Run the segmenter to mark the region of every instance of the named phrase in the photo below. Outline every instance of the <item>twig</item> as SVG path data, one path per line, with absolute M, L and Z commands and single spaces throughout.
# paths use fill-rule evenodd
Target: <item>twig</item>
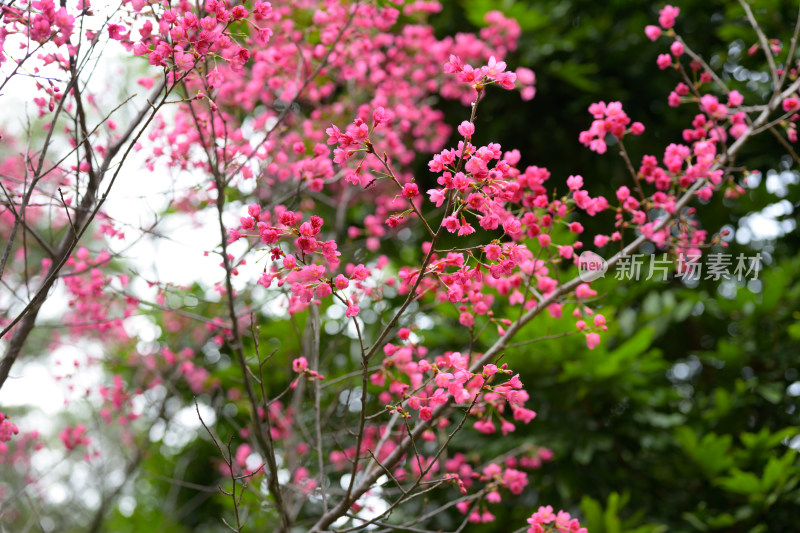
M 739 2 L 745 11 L 746 15 L 751 26 L 756 33 L 762 50 L 766 56 L 768 62 L 769 68 L 773 83 L 773 90 L 775 95 L 780 89 L 781 83 L 779 77 L 775 61 L 766 36 L 755 18 L 753 13 L 748 3 L 744 0 L 739 0 Z

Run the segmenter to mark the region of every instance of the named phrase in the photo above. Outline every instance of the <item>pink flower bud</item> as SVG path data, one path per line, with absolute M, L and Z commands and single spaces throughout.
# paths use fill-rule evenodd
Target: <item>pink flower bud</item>
M 460 135 L 464 137 L 469 139 L 474 134 L 475 130 L 474 124 L 468 121 L 463 121 L 457 128 Z

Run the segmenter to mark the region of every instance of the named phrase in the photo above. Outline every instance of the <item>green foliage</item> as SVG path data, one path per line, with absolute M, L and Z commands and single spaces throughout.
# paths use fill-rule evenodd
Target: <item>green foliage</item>
M 583 523 L 588 530 L 594 533 L 661 533 L 667 531 L 666 526 L 656 525 L 635 525 L 639 522 L 640 516 L 634 516 L 624 521 L 620 519 L 619 513 L 631 499 L 628 492 L 621 496 L 616 492 L 612 492 L 609 496 L 604 509 L 601 503 L 587 496 L 583 497 L 580 504 L 584 519 Z

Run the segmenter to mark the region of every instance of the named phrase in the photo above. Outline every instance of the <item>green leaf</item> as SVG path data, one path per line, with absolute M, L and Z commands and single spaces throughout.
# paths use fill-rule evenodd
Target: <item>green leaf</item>
M 727 390 L 721 388 L 717 388 L 714 392 L 715 412 L 715 416 L 719 417 L 723 416 L 729 412 L 731 408 L 731 397 Z
M 761 481 L 761 490 L 764 492 L 769 492 L 783 483 L 792 471 L 791 466 L 795 459 L 796 455 L 796 451 L 790 450 L 784 454 L 781 458 L 772 457 L 765 468 Z
M 695 515 L 691 513 L 683 513 L 682 518 L 688 522 L 696 529 L 700 531 L 707 531 L 708 527 L 702 520 Z
M 663 413 L 648 409 L 640 413 L 635 413 L 634 417 L 637 422 L 648 424 L 654 427 L 663 428 L 667 428 L 677 426 L 685 423 L 686 419 L 686 416 L 680 413 Z
M 609 495 L 606 509 L 604 515 L 603 523 L 605 528 L 605 533 L 621 533 L 621 522 L 618 516 L 618 512 L 621 506 L 620 503 L 619 493 L 614 492 Z
M 606 533 L 603 524 L 603 512 L 600 503 L 596 500 L 588 496 L 584 496 L 581 500 L 580 506 L 583 514 L 585 527 L 590 531 L 597 533 Z
M 784 396 L 784 388 L 782 384 L 775 383 L 773 384 L 767 384 L 761 385 L 755 389 L 762 397 L 771 403 L 776 405 L 780 403 Z
M 690 428 L 686 426 L 683 426 L 676 429 L 675 433 L 675 437 L 679 444 L 686 454 L 693 457 L 696 453 L 697 443 L 698 439 L 696 433 Z
M 676 429 L 675 437 L 684 451 L 700 468 L 707 477 L 711 478 L 716 474 L 728 468 L 734 463 L 729 454 L 732 443 L 732 438 L 729 434 L 719 436 L 713 433 L 709 433 L 698 442 L 697 435 L 689 427 L 681 427 Z
M 784 295 L 786 288 L 789 284 L 789 280 L 784 270 L 780 268 L 770 269 L 769 276 L 764 278 L 763 283 L 762 299 L 759 305 L 760 309 L 768 312 L 773 309 Z
M 727 528 L 737 523 L 738 521 L 734 516 L 728 513 L 723 513 L 708 520 L 708 525 L 715 529 Z
M 551 65 L 553 74 L 561 78 L 581 91 L 590 92 L 596 92 L 602 89 L 600 85 L 589 77 L 597 74 L 597 66 L 592 64 L 582 64 L 572 61 L 561 62 L 555 60 Z
M 715 479 L 715 484 L 731 492 L 748 495 L 761 492 L 761 482 L 757 476 L 751 472 L 746 472 L 742 471 L 737 468 L 732 468 L 730 476 Z

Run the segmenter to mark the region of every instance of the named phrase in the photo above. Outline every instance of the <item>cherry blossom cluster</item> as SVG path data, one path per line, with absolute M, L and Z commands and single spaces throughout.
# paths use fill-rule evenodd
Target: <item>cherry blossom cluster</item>
M 451 55 L 449 61 L 445 65 L 444 72 L 448 74 L 456 74 L 456 78 L 459 82 L 470 84 L 476 89 L 481 89 L 491 83 L 496 83 L 505 89 L 514 89 L 517 77 L 515 73 L 506 71 L 507 64 L 502 61 L 497 61 L 494 55 L 490 57 L 487 65 L 476 69 L 468 64 L 464 64 L 458 56 Z
M 4 414 L 0 412 L 0 463 L 3 469 L 4 475 L 0 483 L 0 501 L 9 502 L 15 490 L 20 488 L 13 483 L 14 473 L 21 473 L 26 483 L 32 484 L 37 482 L 31 467 L 32 457 L 45 447 L 37 429 L 25 432 L 20 432 L 17 426 Z M 3 512 L 3 520 L 16 520 L 21 514 L 19 506 L 13 506 Z
M 142 355 L 139 362 L 146 371 L 147 388 L 152 389 L 171 379 L 180 378 L 181 382 L 185 383 L 194 394 L 199 394 L 205 391 L 215 391 L 220 385 L 220 381 L 212 376 L 208 369 L 203 366 L 197 359 L 195 351 L 187 346 L 175 352 L 165 345 L 159 352 Z M 114 377 L 113 388 L 101 387 L 100 392 L 106 403 L 111 402 L 111 410 L 107 407 L 100 412 L 105 418 L 105 413 L 120 413 L 126 415 L 118 421 L 121 426 L 139 417 L 133 409 L 133 405 L 131 401 L 135 395 L 125 390 L 121 379 L 118 375 Z M 207 323 L 204 334 L 210 337 L 211 342 L 221 346 L 228 332 L 225 328 Z M 176 320 L 174 326 L 178 332 L 187 325 L 183 321 Z M 124 405 L 125 409 L 120 408 Z
M 86 434 L 87 430 L 84 424 L 78 424 L 74 426 L 68 426 L 60 433 L 59 437 L 68 451 L 71 451 L 81 446 L 87 446 L 91 443 L 91 439 Z
M 526 530 L 530 533 L 548 533 L 552 532 L 567 533 L 587 533 L 587 529 L 581 526 L 577 519 L 572 518 L 570 514 L 564 511 L 560 511 L 556 514 L 551 506 L 542 506 L 527 520 L 531 527 Z
M 137 303 L 129 298 L 120 300 L 111 289 L 111 284 L 115 279 L 121 288 L 126 286 L 129 278 L 125 274 L 113 276 L 104 272 L 103 267 L 107 266 L 112 257 L 107 251 L 101 251 L 92 258 L 88 248 L 82 247 L 67 260 L 68 275 L 63 278 L 66 287 L 71 296 L 68 304 L 72 311 L 68 317 L 72 334 L 79 336 L 92 331 L 106 335 L 116 335 L 123 339 L 128 337 L 123 328 L 123 319 L 136 311 Z M 47 257 L 43 262 L 43 271 L 50 269 L 50 261 Z M 113 310 L 119 312 L 115 319 Z
M 0 34 L 0 50 L 8 35 L 18 33 L 26 35 L 38 43 L 52 42 L 59 47 L 68 43 L 75 27 L 75 17 L 63 4 L 57 8 L 53 0 L 27 0 L 1 7 L 6 28 Z M 6 54 L 0 54 L 0 64 L 7 60 Z M 84 9 L 89 8 L 89 2 L 85 0 Z M 74 48 L 70 48 L 70 54 L 74 53 Z
M 8 450 L 8 446 L 6 443 L 10 441 L 15 435 L 18 435 L 19 431 L 17 425 L 7 418 L 6 415 L 0 412 L 0 457 L 4 456 Z
M 419 294 L 433 293 L 437 300 L 459 304 L 461 325 L 473 327 L 476 316 L 487 315 L 495 322 L 491 309 L 496 293 L 507 298 L 511 305 L 524 304 L 529 310 L 536 301 L 519 290 L 530 285 L 525 279 L 536 278 L 536 289 L 546 296 L 558 287 L 555 278 L 549 276 L 548 262 L 535 257 L 525 244 L 516 244 L 524 239 L 534 239 L 542 251 L 550 249 L 562 260 L 573 260 L 582 246 L 580 241 L 561 244 L 552 243 L 550 231 L 556 224 L 566 224 L 573 235 L 584 232 L 581 223 L 567 221 L 572 205 L 569 200 L 550 200 L 544 184 L 551 174 L 545 169 L 533 165 L 522 172 L 515 167 L 521 156 L 516 150 L 504 154 L 497 143 L 475 148 L 469 141 L 475 130 L 474 123 L 466 121 L 457 128 L 464 138 L 454 150 L 447 149 L 435 155 L 428 168 L 439 176 L 437 180 L 441 187 L 427 191 L 430 201 L 438 208 L 446 203 L 450 214 L 442 218 L 441 225 L 448 231 L 462 237 L 474 234 L 477 230 L 468 219 L 475 219 L 482 230 L 493 231 L 501 228 L 510 242 L 496 240 L 482 248 L 483 262 L 473 254 L 450 252 L 444 258 L 432 252 L 428 270 L 437 274 L 419 279 L 420 273 L 411 267 L 400 267 L 399 292 L 404 295 L 415 285 Z M 377 141 L 372 140 L 373 130 L 362 119 L 357 119 L 343 132 L 335 125 L 327 129 L 328 144 L 335 145 L 335 162 L 345 165 L 356 153 L 362 153 L 355 170 L 347 175 L 359 177 L 348 181 L 363 187 L 371 187 L 376 180 L 395 176 L 374 171 L 371 176 L 361 170 L 373 158 L 385 163 L 376 152 Z M 414 182 L 402 184 L 394 178 L 395 188 L 413 207 L 390 215 L 384 223 L 392 229 L 400 221 L 419 213 L 419 204 L 415 203 L 420 191 Z M 581 190 L 583 179 L 577 175 L 566 182 L 573 193 L 574 204 L 593 215 L 607 208 L 609 203 L 603 197 L 593 198 Z M 604 104 L 592 109 L 597 113 L 628 118 L 616 103 L 607 113 Z M 379 108 L 373 112 L 373 126 L 380 124 L 386 110 Z M 594 347 L 599 339 L 595 332 L 587 332 L 587 345 Z M 553 304 L 550 308 L 551 315 L 560 316 L 561 304 Z M 507 319 L 496 319 L 500 331 L 511 322 Z M 452 67 L 455 57 L 444 68 L 456 72 Z M 430 242 L 422 250 L 430 253 Z
M 192 5 L 187 2 L 179 2 L 175 8 L 164 9 L 159 15 L 157 29 L 149 19 L 137 30 L 141 39 L 131 40 L 130 31 L 123 33 L 127 28 L 116 24 L 109 25 L 108 30 L 110 38 L 132 45 L 134 54 L 138 56 L 147 56 L 149 64 L 156 66 L 172 66 L 180 72 L 187 72 L 193 69 L 196 63 L 212 57 L 225 62 L 228 67 L 240 72 L 250 58 L 250 50 L 237 44 L 230 27 L 243 22 L 252 26 L 254 38 L 266 45 L 273 31 L 265 22 L 273 20 L 272 5 L 268 2 L 255 1 L 249 11 L 243 4 L 232 7 L 225 1 L 212 0 L 205 3 L 205 13 L 195 13 Z M 216 86 L 222 82 L 222 75 L 215 69 L 207 73 L 209 85 Z M 134 11 L 140 12 L 145 7 L 144 2 L 133 2 Z
M 398 33 L 386 33 L 397 19 L 398 11 L 392 7 L 361 5 L 352 14 L 345 5 L 329 3 L 313 13 L 313 19 L 320 32 L 322 44 L 308 47 L 292 37 L 299 34 L 295 14 L 304 11 L 299 7 L 273 7 L 271 16 L 258 23 L 271 27 L 274 33 L 269 43 L 270 53 L 252 53 L 246 70 L 236 72 L 229 63 L 218 63 L 213 71 L 200 77 L 188 76 L 186 83 L 209 106 L 195 105 L 191 116 L 185 112 L 169 123 L 159 122 L 151 134 L 153 142 L 172 136 L 187 136 L 189 142 L 177 146 L 167 143 L 155 151 L 150 165 L 167 157 L 171 166 L 192 166 L 190 146 L 202 144 L 193 116 L 199 118 L 207 136 L 226 131 L 227 147 L 219 156 L 233 179 L 248 179 L 253 176 L 272 184 L 298 179 L 312 190 L 318 191 L 335 177 L 323 141 L 321 124 L 335 122 L 354 113 L 366 123 L 372 118 L 370 108 L 384 107 L 386 113 L 378 136 L 395 161 L 405 165 L 411 162 L 417 152 L 435 150 L 442 146 L 450 130 L 442 121 L 443 115 L 432 107 L 429 96 L 438 93 L 447 98 L 473 99 L 475 91 L 442 72 L 441 65 L 452 54 L 470 61 L 492 61 L 492 72 L 507 84 L 517 75 L 523 85 L 523 96 L 532 98 L 534 78 L 531 71 L 504 72 L 499 56 L 516 48 L 519 24 L 495 11 L 486 15 L 490 25 L 485 31 L 488 43 L 467 32 L 438 42 L 430 26 L 422 25 L 404 25 Z M 296 79 L 298 70 L 321 63 L 320 75 L 303 88 L 302 100 L 315 109 L 301 121 L 292 112 L 283 118 L 286 123 L 299 125 L 298 131 L 266 139 L 261 145 L 253 146 L 228 109 L 260 110 L 253 117 L 252 128 L 268 128 L 281 109 L 295 98 L 299 88 Z M 330 96 L 343 84 L 372 92 L 370 105 L 354 105 L 339 101 L 329 105 Z M 250 35 L 242 42 L 246 49 L 257 50 L 265 46 Z M 380 195 L 375 204 L 393 203 L 393 195 Z M 379 167 L 368 161 L 366 169 Z M 399 176 L 405 183 L 409 177 Z
M 624 111 L 620 102 L 612 102 L 607 104 L 603 101 L 590 105 L 589 111 L 595 119 L 592 123 L 590 129 L 582 132 L 579 137 L 580 142 L 599 154 L 605 153 L 607 148 L 605 140 L 609 134 L 618 139 L 622 139 L 626 133 L 637 135 L 644 133 L 644 127 L 639 121 L 631 124 L 631 120 Z
M 469 462 L 464 454 L 458 452 L 445 462 L 445 469 L 448 473 L 443 478 L 455 481 L 462 494 L 467 494 L 469 489 L 474 489 L 477 483 L 482 483 L 485 494 L 484 500 L 477 507 L 469 500 L 460 501 L 455 507 L 463 514 L 468 515 L 469 522 L 478 523 L 485 523 L 494 521 L 495 517 L 489 509 L 488 504 L 497 504 L 503 501 L 500 490 L 506 490 L 513 495 L 520 495 L 528 484 L 528 474 L 523 470 L 534 470 L 539 468 L 543 462 L 552 460 L 553 455 L 551 451 L 546 448 L 538 448 L 527 454 L 516 457 L 509 457 L 501 464 L 492 462 L 481 468 L 477 468 Z
M 359 315 L 358 303 L 362 297 L 379 298 L 381 289 L 378 284 L 370 281 L 383 269 L 388 260 L 384 255 L 375 264 L 375 272 L 368 265 L 347 263 L 341 273 L 336 273 L 340 265 L 338 246 L 334 240 L 322 240 L 324 220 L 314 214 L 305 222 L 301 212 L 290 211 L 280 204 L 271 213 L 255 205 L 248 208 L 248 216 L 241 218 L 239 228 L 230 230 L 231 243 L 242 237 L 259 237 L 261 243 L 269 246 L 268 252 L 272 267 L 265 270 L 258 280 L 259 285 L 270 289 L 274 281 L 277 288 L 288 287 L 288 310 L 291 315 L 304 310 L 313 302 L 319 303 L 319 299 L 332 296 L 342 301 L 346 306 L 346 316 L 350 318 Z M 314 262 L 318 259 L 325 262 Z
M 722 100 L 716 95 L 710 93 L 715 80 L 712 73 L 702 64 L 697 56 L 693 56 L 688 66 L 697 80 L 692 86 L 680 81 L 669 95 L 668 102 L 671 107 L 677 107 L 685 102 L 699 104 L 701 114 L 696 115 L 691 128 L 684 129 L 683 136 L 685 141 L 690 142 L 705 139 L 725 142 L 728 135 L 738 140 L 748 129 L 747 115 L 741 108 L 744 98 L 740 91 L 724 89 L 725 95 Z M 659 11 L 659 26 L 649 25 L 645 28 L 645 33 L 650 40 L 656 41 L 663 35 L 671 38 L 670 53 L 659 54 L 657 61 L 658 67 L 663 70 L 669 68 L 683 69 L 681 59 L 689 54 L 684 43 L 677 34 L 674 28 L 676 19 L 680 13 L 680 8 L 668 5 Z M 800 92 L 783 97 L 781 104 L 787 120 L 782 123 L 789 141 L 793 143 L 797 143 L 797 122 L 800 118 L 796 112 L 800 107 Z M 776 55 L 782 51 L 780 45 L 771 40 L 769 52 Z M 725 194 L 735 197 L 743 192 L 732 184 Z M 793 65 L 787 65 L 792 80 L 797 78 L 798 71 Z M 748 52 L 752 56 L 760 47 L 756 43 Z M 701 89 L 709 91 L 705 94 L 700 94 Z M 778 73 L 783 74 L 782 69 Z
M 472 404 L 471 413 L 475 413 L 479 418 L 472 427 L 484 434 L 496 433 L 497 429 L 492 420 L 496 416 L 503 436 L 514 430 L 515 426 L 503 416 L 507 408 L 511 411 L 514 420 L 528 424 L 537 414 L 523 406 L 529 397 L 517 375 L 500 384 L 491 384 L 492 376 L 512 373 L 505 364 L 500 368 L 493 364 L 485 364 L 481 373 L 469 372 L 470 359 L 458 352 L 449 352 L 437 358 L 431 364 L 427 359 L 413 360 L 414 346 L 399 347 L 388 343 L 383 350 L 386 357 L 383 363 L 384 369 L 370 376 L 371 383 L 383 387 L 389 379 L 388 391 L 381 394 L 381 400 L 398 399 L 412 411 L 417 411 L 421 420 L 430 420 L 435 408 L 451 400 L 458 404 Z M 399 412 L 407 414 L 402 405 L 388 404 L 387 409 L 391 412 Z M 416 346 L 417 355 L 427 351 Z
M 301 373 L 307 377 L 310 381 L 317 380 L 324 380 L 325 376 L 320 374 L 316 371 L 308 368 L 308 362 L 306 358 L 301 356 L 302 357 L 295 358 L 292 362 L 292 367 L 293 371 L 297 373 Z

